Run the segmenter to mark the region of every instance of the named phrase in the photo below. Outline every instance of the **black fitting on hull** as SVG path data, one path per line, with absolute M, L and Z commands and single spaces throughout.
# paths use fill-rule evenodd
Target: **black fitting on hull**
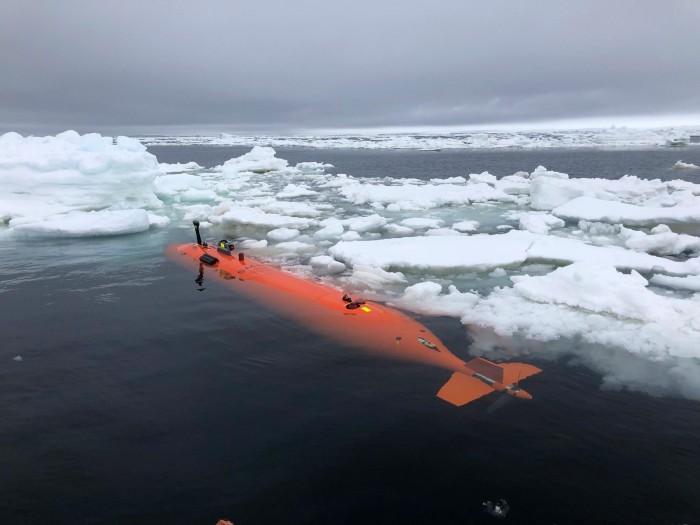
M 195 230 L 197 242 L 198 245 L 202 245 L 202 242 L 199 230 L 199 225 L 200 225 L 199 221 L 194 220 L 193 223 Z

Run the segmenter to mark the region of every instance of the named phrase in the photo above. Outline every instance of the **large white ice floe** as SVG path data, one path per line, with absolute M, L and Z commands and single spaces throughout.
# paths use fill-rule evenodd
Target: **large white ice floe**
M 589 262 L 610 265 L 619 269 L 632 269 L 645 272 L 655 271 L 675 275 L 700 274 L 700 261 L 693 259 L 686 261 L 675 261 L 629 250 L 616 246 L 596 246 L 585 244 L 575 239 L 534 234 L 521 231 L 511 231 L 504 234 L 492 235 L 482 234 L 454 237 L 433 236 L 385 239 L 353 242 L 340 242 L 329 249 L 329 253 L 338 260 L 350 265 L 371 265 L 386 269 L 396 269 L 404 271 L 442 273 L 479 272 L 490 271 L 500 267 L 514 267 L 527 262 L 547 262 L 561 264 L 576 262 Z
M 24 237 L 86 237 L 118 235 L 142 232 L 148 230 L 151 225 L 148 212 L 140 209 L 133 209 L 129 210 L 107 210 L 87 212 L 77 211 L 45 217 L 41 220 L 25 222 L 18 218 L 14 229 L 17 235 Z M 161 217 L 155 216 L 156 221 Z
M 70 220 L 71 226 L 65 228 L 58 224 L 53 228 L 47 223 L 59 220 L 65 226 L 67 220 L 65 214 L 78 211 L 99 211 L 120 203 L 132 208 L 159 208 L 162 204 L 153 192 L 153 181 L 160 173 L 156 157 L 145 151 L 145 147 L 135 140 L 127 137 L 117 137 L 116 142 L 110 137 L 104 137 L 96 133 L 81 135 L 73 131 L 67 131 L 54 137 L 24 137 L 15 133 L 8 133 L 0 137 L 0 219 L 7 223 L 43 223 L 43 230 L 59 236 L 64 231 L 69 235 L 79 235 L 80 228 L 73 228 L 77 223 L 74 214 Z M 132 231 L 134 227 L 124 228 L 120 221 L 114 221 L 115 230 L 107 232 L 109 221 L 104 221 L 101 228 L 96 228 L 88 235 L 95 235 L 97 231 L 113 234 Z
M 700 300 L 684 300 L 655 294 L 647 288 L 647 281 L 636 273 L 622 274 L 610 266 L 587 263 L 576 263 L 540 277 L 521 276 L 511 278 L 516 282 L 512 288 L 498 288 L 462 313 L 462 322 L 472 327 L 489 327 L 499 339 L 482 339 L 486 350 L 490 344 L 500 345 L 516 337 L 519 347 L 538 351 L 543 355 L 576 354 L 580 360 L 603 373 L 606 386 L 618 388 L 622 386 L 655 394 L 671 394 L 700 399 L 700 364 L 697 359 L 700 342 Z
M 682 205 L 667 207 L 640 206 L 626 203 L 599 199 L 594 197 L 582 196 L 569 201 L 555 208 L 552 212 L 555 216 L 569 220 L 582 220 L 631 225 L 644 225 L 664 223 L 669 224 L 700 224 L 700 201 L 695 202 L 691 205 Z

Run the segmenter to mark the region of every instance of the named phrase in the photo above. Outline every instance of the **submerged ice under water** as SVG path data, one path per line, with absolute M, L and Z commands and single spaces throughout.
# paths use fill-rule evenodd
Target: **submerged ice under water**
M 136 233 L 155 228 L 186 229 L 197 219 L 207 237 L 235 239 L 238 246 L 287 270 L 423 314 L 455 317 L 468 327 L 474 340 L 470 352 L 509 358 L 526 352 L 542 359 L 571 355 L 603 375 L 605 386 L 700 400 L 700 295 L 697 284 L 700 272 L 700 189 L 693 163 L 670 165 L 663 178 L 647 179 L 623 173 L 617 178 L 576 178 L 541 166 L 497 177 L 489 172 L 469 173 L 469 168 L 441 177 L 440 156 L 435 156 L 431 172 L 404 177 L 363 176 L 341 173 L 320 158 L 290 164 L 271 148 L 258 146 L 217 166 L 204 167 L 194 162 L 159 163 L 137 140 L 67 132 L 54 137 L 38 138 L 7 134 L 0 137 L 0 215 L 7 222 L 0 235 L 11 241 L 57 237 L 85 237 Z

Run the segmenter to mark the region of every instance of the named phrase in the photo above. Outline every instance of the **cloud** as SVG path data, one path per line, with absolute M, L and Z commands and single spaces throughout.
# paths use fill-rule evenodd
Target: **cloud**
M 50 2 L 6 0 L 0 8 L 0 66 L 4 72 L 0 90 L 0 128 L 50 132 L 71 127 L 81 130 L 200 128 L 227 130 L 285 130 L 338 127 L 475 125 L 605 116 L 700 112 L 699 4 L 691 1 L 670 4 L 631 2 L 499 2 L 486 4 L 463 2 L 355 2 L 348 4 L 314 1 L 203 2 L 169 1 Z

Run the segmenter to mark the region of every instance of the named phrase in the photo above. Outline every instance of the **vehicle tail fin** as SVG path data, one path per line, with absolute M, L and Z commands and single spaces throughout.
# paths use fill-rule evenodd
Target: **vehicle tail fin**
M 436 396 L 456 406 L 461 406 L 493 392 L 493 388 L 478 379 L 471 377 L 456 371 L 440 390 Z
M 503 370 L 503 379 L 502 383 L 506 385 L 510 385 L 518 383 L 519 381 L 543 371 L 539 368 L 530 364 L 520 363 L 504 363 L 499 365 Z
M 523 379 L 541 372 L 542 370 L 532 365 L 521 363 L 505 363 L 497 364 L 480 357 L 477 357 L 467 362 L 467 366 L 476 372 L 490 379 L 505 385 L 512 385 Z

